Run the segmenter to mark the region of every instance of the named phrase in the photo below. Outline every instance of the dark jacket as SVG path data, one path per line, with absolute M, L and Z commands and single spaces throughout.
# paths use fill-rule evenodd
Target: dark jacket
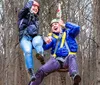
M 38 15 L 35 15 L 31 13 L 30 12 L 31 6 L 32 8 L 33 1 L 28 1 L 25 5 L 23 9 L 19 12 L 18 17 L 18 24 L 20 35 L 20 37 L 24 36 L 22 35 L 26 33 L 28 35 L 33 36 L 37 34 L 38 34 L 39 26 L 39 22 Z M 27 32 L 24 32 L 25 31 Z

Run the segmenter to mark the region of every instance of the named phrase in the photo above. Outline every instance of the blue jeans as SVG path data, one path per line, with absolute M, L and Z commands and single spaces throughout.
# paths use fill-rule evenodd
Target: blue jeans
M 42 40 L 41 36 L 37 35 L 39 36 L 35 36 L 34 38 L 26 36 L 23 36 L 23 37 L 20 42 L 20 46 L 24 54 L 24 58 L 26 67 L 27 69 L 31 68 L 34 69 L 34 61 L 33 56 L 34 52 L 33 51 L 32 52 L 33 48 L 37 51 L 36 52 L 41 54 L 42 56 L 44 51 L 42 47 L 43 45 L 43 38 Z

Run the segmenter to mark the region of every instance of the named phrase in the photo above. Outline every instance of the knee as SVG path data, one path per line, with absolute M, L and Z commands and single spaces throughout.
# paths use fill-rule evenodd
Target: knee
M 32 42 L 34 46 L 41 45 L 43 45 L 43 40 L 41 36 L 37 36 L 33 38 Z
M 44 67 L 42 65 L 39 70 L 44 72 Z
M 42 77 L 48 76 L 47 75 L 44 70 L 42 66 L 37 72 L 39 75 L 40 73 Z
M 40 70 L 42 72 L 44 77 L 48 75 L 49 74 L 46 70 L 44 64 L 41 68 L 40 66 L 39 72 Z
M 32 54 L 32 52 L 28 51 L 24 52 L 24 55 L 27 56 L 31 56 Z

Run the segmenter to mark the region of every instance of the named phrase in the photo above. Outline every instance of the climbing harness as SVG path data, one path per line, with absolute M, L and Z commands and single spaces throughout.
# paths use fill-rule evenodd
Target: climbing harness
M 67 55 L 76 55 L 76 52 L 71 52 L 66 40 L 66 32 L 61 33 L 63 34 L 59 33 L 61 34 L 58 36 L 57 35 L 53 33 L 49 33 L 48 36 L 51 36 L 57 39 L 56 47 L 55 48 L 53 56 L 55 58 L 59 61 L 61 61 L 60 63 L 62 64 L 61 62 L 63 62 L 67 59 L 67 57 L 64 59 L 60 57 L 59 58 L 56 54 L 57 48 L 58 50 L 58 46 L 60 42 L 61 39 L 60 49 L 61 48 L 64 46 L 64 43 L 67 49 L 68 49 L 68 53 L 70 53 Z M 67 68 L 62 68 L 57 71 L 62 72 L 68 72 L 68 68 L 66 69 Z

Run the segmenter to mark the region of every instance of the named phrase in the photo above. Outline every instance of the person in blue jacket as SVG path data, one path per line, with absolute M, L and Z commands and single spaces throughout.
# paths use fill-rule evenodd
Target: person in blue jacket
M 25 64 L 28 71 L 31 77 L 31 79 L 33 82 L 36 78 L 34 72 L 34 65 L 33 56 L 32 49 L 35 49 L 37 53 L 36 56 L 40 61 L 42 65 L 43 64 L 44 64 L 43 52 L 44 52 L 42 45 L 43 47 L 43 41 L 42 37 L 38 34 L 39 26 L 39 17 L 38 19 L 40 5 L 39 4 L 38 2 L 33 0 L 29 0 L 25 5 L 21 11 L 19 12 L 18 16 L 18 20 L 19 36 L 20 46 L 23 52 L 24 56 Z
M 78 49 L 78 45 L 75 39 L 77 35 L 78 35 L 80 30 L 80 26 L 77 25 L 70 22 L 66 22 L 65 25 L 62 20 L 57 19 L 53 19 L 51 22 L 51 29 L 52 33 L 50 34 L 49 35 L 49 36 L 44 39 L 44 40 L 46 44 L 44 44 L 44 50 L 48 50 L 48 49 L 52 48 L 51 51 L 51 56 L 49 60 L 42 66 L 39 69 L 36 73 L 36 80 L 33 82 L 31 82 L 31 85 L 40 85 L 41 81 L 42 83 L 43 78 L 49 74 L 62 68 L 67 68 L 68 66 L 69 73 L 73 80 L 74 80 L 74 84 L 72 85 L 79 85 L 79 83 L 81 80 L 81 78 L 78 71 L 78 68 L 76 60 L 76 53 Z

